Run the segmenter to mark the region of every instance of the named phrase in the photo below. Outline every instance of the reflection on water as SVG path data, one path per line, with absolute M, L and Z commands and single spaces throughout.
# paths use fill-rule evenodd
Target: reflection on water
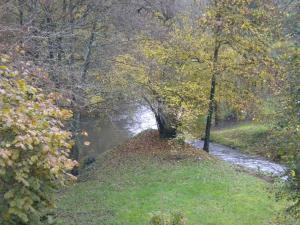
M 157 129 L 156 121 L 153 114 L 147 107 L 143 106 L 135 106 L 135 111 L 130 108 L 122 108 L 119 113 L 109 117 L 108 116 L 101 118 L 93 117 L 85 118 L 81 119 L 81 129 L 87 132 L 89 136 L 83 138 L 82 142 L 87 141 L 91 144 L 87 146 L 81 146 L 80 159 L 88 157 L 94 157 L 125 142 L 129 138 L 145 130 L 150 129 Z
M 156 129 L 157 127 L 154 115 L 146 106 L 139 106 L 132 110 L 123 110 L 119 115 L 115 115 L 113 119 L 95 120 L 95 118 L 87 118 L 82 121 L 82 128 L 86 130 L 89 134 L 89 135 L 86 139 L 91 142 L 91 146 L 84 146 L 81 156 L 83 157 L 90 156 L 95 156 L 122 143 L 127 139 L 147 129 Z M 237 150 L 217 144 L 213 143 L 210 146 L 210 153 L 223 160 L 236 165 L 242 166 L 246 168 L 275 175 L 279 175 L 283 174 L 286 168 L 285 166 L 275 163 L 269 161 L 260 157 L 244 154 Z M 203 148 L 203 141 L 196 140 L 191 142 L 196 148 Z
M 265 173 L 272 174 L 276 176 L 279 176 L 284 174 L 286 168 L 283 166 L 279 164 L 271 162 L 267 160 L 257 156 L 252 156 L 245 154 L 244 154 L 239 151 L 235 149 L 218 144 L 214 143 L 210 143 L 210 154 L 214 155 L 219 158 L 223 160 L 231 163 L 237 165 L 253 170 L 254 170 Z M 198 148 L 203 148 L 204 142 L 200 140 L 196 140 L 191 142 L 192 145 Z
M 136 112 L 135 112 L 133 120 L 130 121 L 132 122 L 127 124 L 127 128 L 131 133 L 131 134 L 135 135 L 139 133 L 148 129 L 157 129 L 157 124 L 153 113 L 147 107 L 143 106 L 140 106 Z
M 125 129 L 122 128 L 124 127 L 121 122 L 122 121 L 117 122 L 111 121 L 107 117 L 103 118 L 97 118 L 91 117 L 93 118 L 85 118 L 81 119 L 81 129 L 88 133 L 88 137 L 82 137 L 82 144 L 86 141 L 90 142 L 90 145 L 87 146 L 83 145 L 81 147 L 80 155 L 79 157 L 80 159 L 88 157 L 95 157 L 100 154 L 109 149 L 111 149 L 120 144 L 124 142 L 128 137 L 127 133 Z

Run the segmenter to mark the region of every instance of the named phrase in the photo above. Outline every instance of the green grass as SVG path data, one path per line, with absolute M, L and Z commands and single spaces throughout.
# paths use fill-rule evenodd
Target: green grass
M 264 142 L 269 133 L 270 128 L 266 125 L 262 124 L 251 123 L 247 123 L 221 129 L 214 130 L 211 135 L 211 140 L 214 142 L 229 146 L 231 147 L 238 148 L 242 151 L 252 154 L 257 154 L 265 156 L 269 156 L 264 146 L 265 144 Z
M 228 165 L 218 161 L 204 161 L 186 160 L 178 162 L 154 159 L 140 159 L 129 157 L 118 162 L 118 165 L 100 166 L 105 159 L 103 156 L 93 167 L 92 171 L 87 171 L 82 175 L 85 179 L 59 195 L 57 214 L 58 225 L 146 225 L 153 214 L 158 212 L 167 213 L 178 211 L 182 212 L 188 220 L 188 225 L 259 225 L 268 224 L 275 217 L 277 212 L 283 207 L 283 203 L 277 203 L 267 189 L 271 185 L 253 176 L 238 172 Z

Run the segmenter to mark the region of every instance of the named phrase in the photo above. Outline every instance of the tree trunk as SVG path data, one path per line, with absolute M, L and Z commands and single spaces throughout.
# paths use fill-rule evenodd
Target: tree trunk
M 80 112 L 76 110 L 74 113 L 74 118 L 72 122 L 72 131 L 74 138 L 75 142 L 71 150 L 70 157 L 72 159 L 77 161 L 79 160 L 80 150 L 80 130 L 80 116 L 81 118 Z M 77 167 L 74 167 L 71 172 L 74 176 L 77 176 L 79 174 L 78 169 Z
M 23 26 L 24 18 L 24 11 L 23 13 L 24 7 L 24 0 L 18 0 L 18 4 L 19 18 L 19 23 L 21 27 Z
M 52 20 L 50 16 L 51 15 L 47 15 L 46 20 L 47 25 L 47 29 L 48 35 L 47 33 L 48 45 L 48 55 L 50 63 L 51 64 L 53 64 L 54 56 L 54 47 L 55 45 L 53 41 L 52 35 L 54 31 L 53 21 Z M 49 13 L 48 11 L 47 14 Z
M 97 22 L 96 18 L 92 25 L 92 29 L 90 35 L 87 46 L 87 49 L 84 63 L 83 67 L 82 76 L 82 81 L 85 81 L 86 79 L 87 74 L 89 67 L 92 50 L 92 46 L 95 38 L 95 33 Z
M 219 110 L 219 106 L 217 101 L 215 101 L 214 115 L 215 117 L 215 126 L 217 127 L 219 125 L 220 119 Z
M 69 45 L 69 49 L 70 55 L 68 61 L 69 66 L 73 65 L 74 61 L 74 54 L 75 50 L 74 45 L 75 47 L 74 28 L 74 10 L 74 6 L 72 2 L 73 1 L 69 1 L 69 3 L 67 7 L 67 12 L 69 20 L 70 28 L 70 34 L 72 38 L 68 41 L 70 41 Z
M 58 63 L 61 63 L 64 53 L 64 51 L 62 45 L 62 36 L 61 36 L 56 39 L 57 49 L 57 57 Z
M 163 102 L 162 104 L 161 100 L 157 99 L 158 107 L 154 107 L 147 97 L 143 96 L 143 98 L 145 101 L 149 106 L 152 112 L 154 113 L 157 125 L 158 130 L 159 132 L 160 138 L 167 139 L 172 139 L 176 137 L 177 133 L 177 121 L 175 118 L 175 120 L 170 117 L 173 117 L 164 111 L 166 110 L 163 110 Z
M 207 152 L 209 152 L 210 132 L 211 132 L 212 118 L 214 110 L 215 105 L 215 101 L 216 81 L 216 76 L 218 72 L 217 63 L 218 63 L 219 51 L 221 45 L 218 39 L 221 28 L 220 17 L 221 16 L 217 15 L 216 20 L 215 42 L 215 47 L 214 51 L 213 60 L 212 77 L 211 82 L 210 99 L 208 112 L 206 125 L 205 134 L 204 145 L 203 150 Z
M 204 145 L 203 150 L 207 152 L 209 152 L 210 132 L 211 132 L 212 118 L 214 110 L 215 104 L 216 81 L 216 76 L 218 72 L 218 64 L 219 52 L 221 45 L 221 43 L 219 39 L 222 25 L 221 16 L 220 14 L 217 14 L 215 20 L 215 29 L 214 33 L 215 39 L 214 44 L 213 63 L 212 74 L 211 85 L 209 106 L 206 125 L 205 134 Z M 214 3 L 217 7 L 218 2 L 219 1 L 215 0 Z
M 160 138 L 168 139 L 172 139 L 176 137 L 177 132 L 176 125 L 172 123 L 168 117 L 160 110 L 159 110 L 155 116 L 157 122 Z
M 207 152 L 209 152 L 210 133 L 211 130 L 212 118 L 212 117 L 214 109 L 214 102 L 215 94 L 216 78 L 214 73 L 212 79 L 211 83 L 210 100 L 208 112 L 206 126 L 205 135 L 203 151 L 204 150 Z
M 64 50 L 62 44 L 63 46 L 63 34 L 62 36 L 63 30 L 60 30 L 60 34 L 58 38 L 56 39 L 57 51 L 57 57 L 58 63 L 61 64 L 62 59 L 64 55 Z M 67 11 L 66 13 L 67 9 L 66 0 L 63 0 L 62 4 L 63 16 L 63 25 L 66 25 L 67 21 L 66 15 L 67 17 Z M 58 65 L 60 66 L 62 65 Z

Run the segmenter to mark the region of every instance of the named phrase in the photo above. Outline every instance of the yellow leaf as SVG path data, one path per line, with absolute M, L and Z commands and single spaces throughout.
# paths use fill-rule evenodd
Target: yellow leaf
M 18 80 L 17 83 L 21 91 L 26 92 L 27 90 L 27 86 L 25 80 Z

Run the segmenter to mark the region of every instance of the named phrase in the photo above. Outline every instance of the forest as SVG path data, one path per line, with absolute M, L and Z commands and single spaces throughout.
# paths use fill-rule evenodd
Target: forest
M 0 0 L 0 225 L 272 225 L 300 225 L 300 6 L 300 0 Z

